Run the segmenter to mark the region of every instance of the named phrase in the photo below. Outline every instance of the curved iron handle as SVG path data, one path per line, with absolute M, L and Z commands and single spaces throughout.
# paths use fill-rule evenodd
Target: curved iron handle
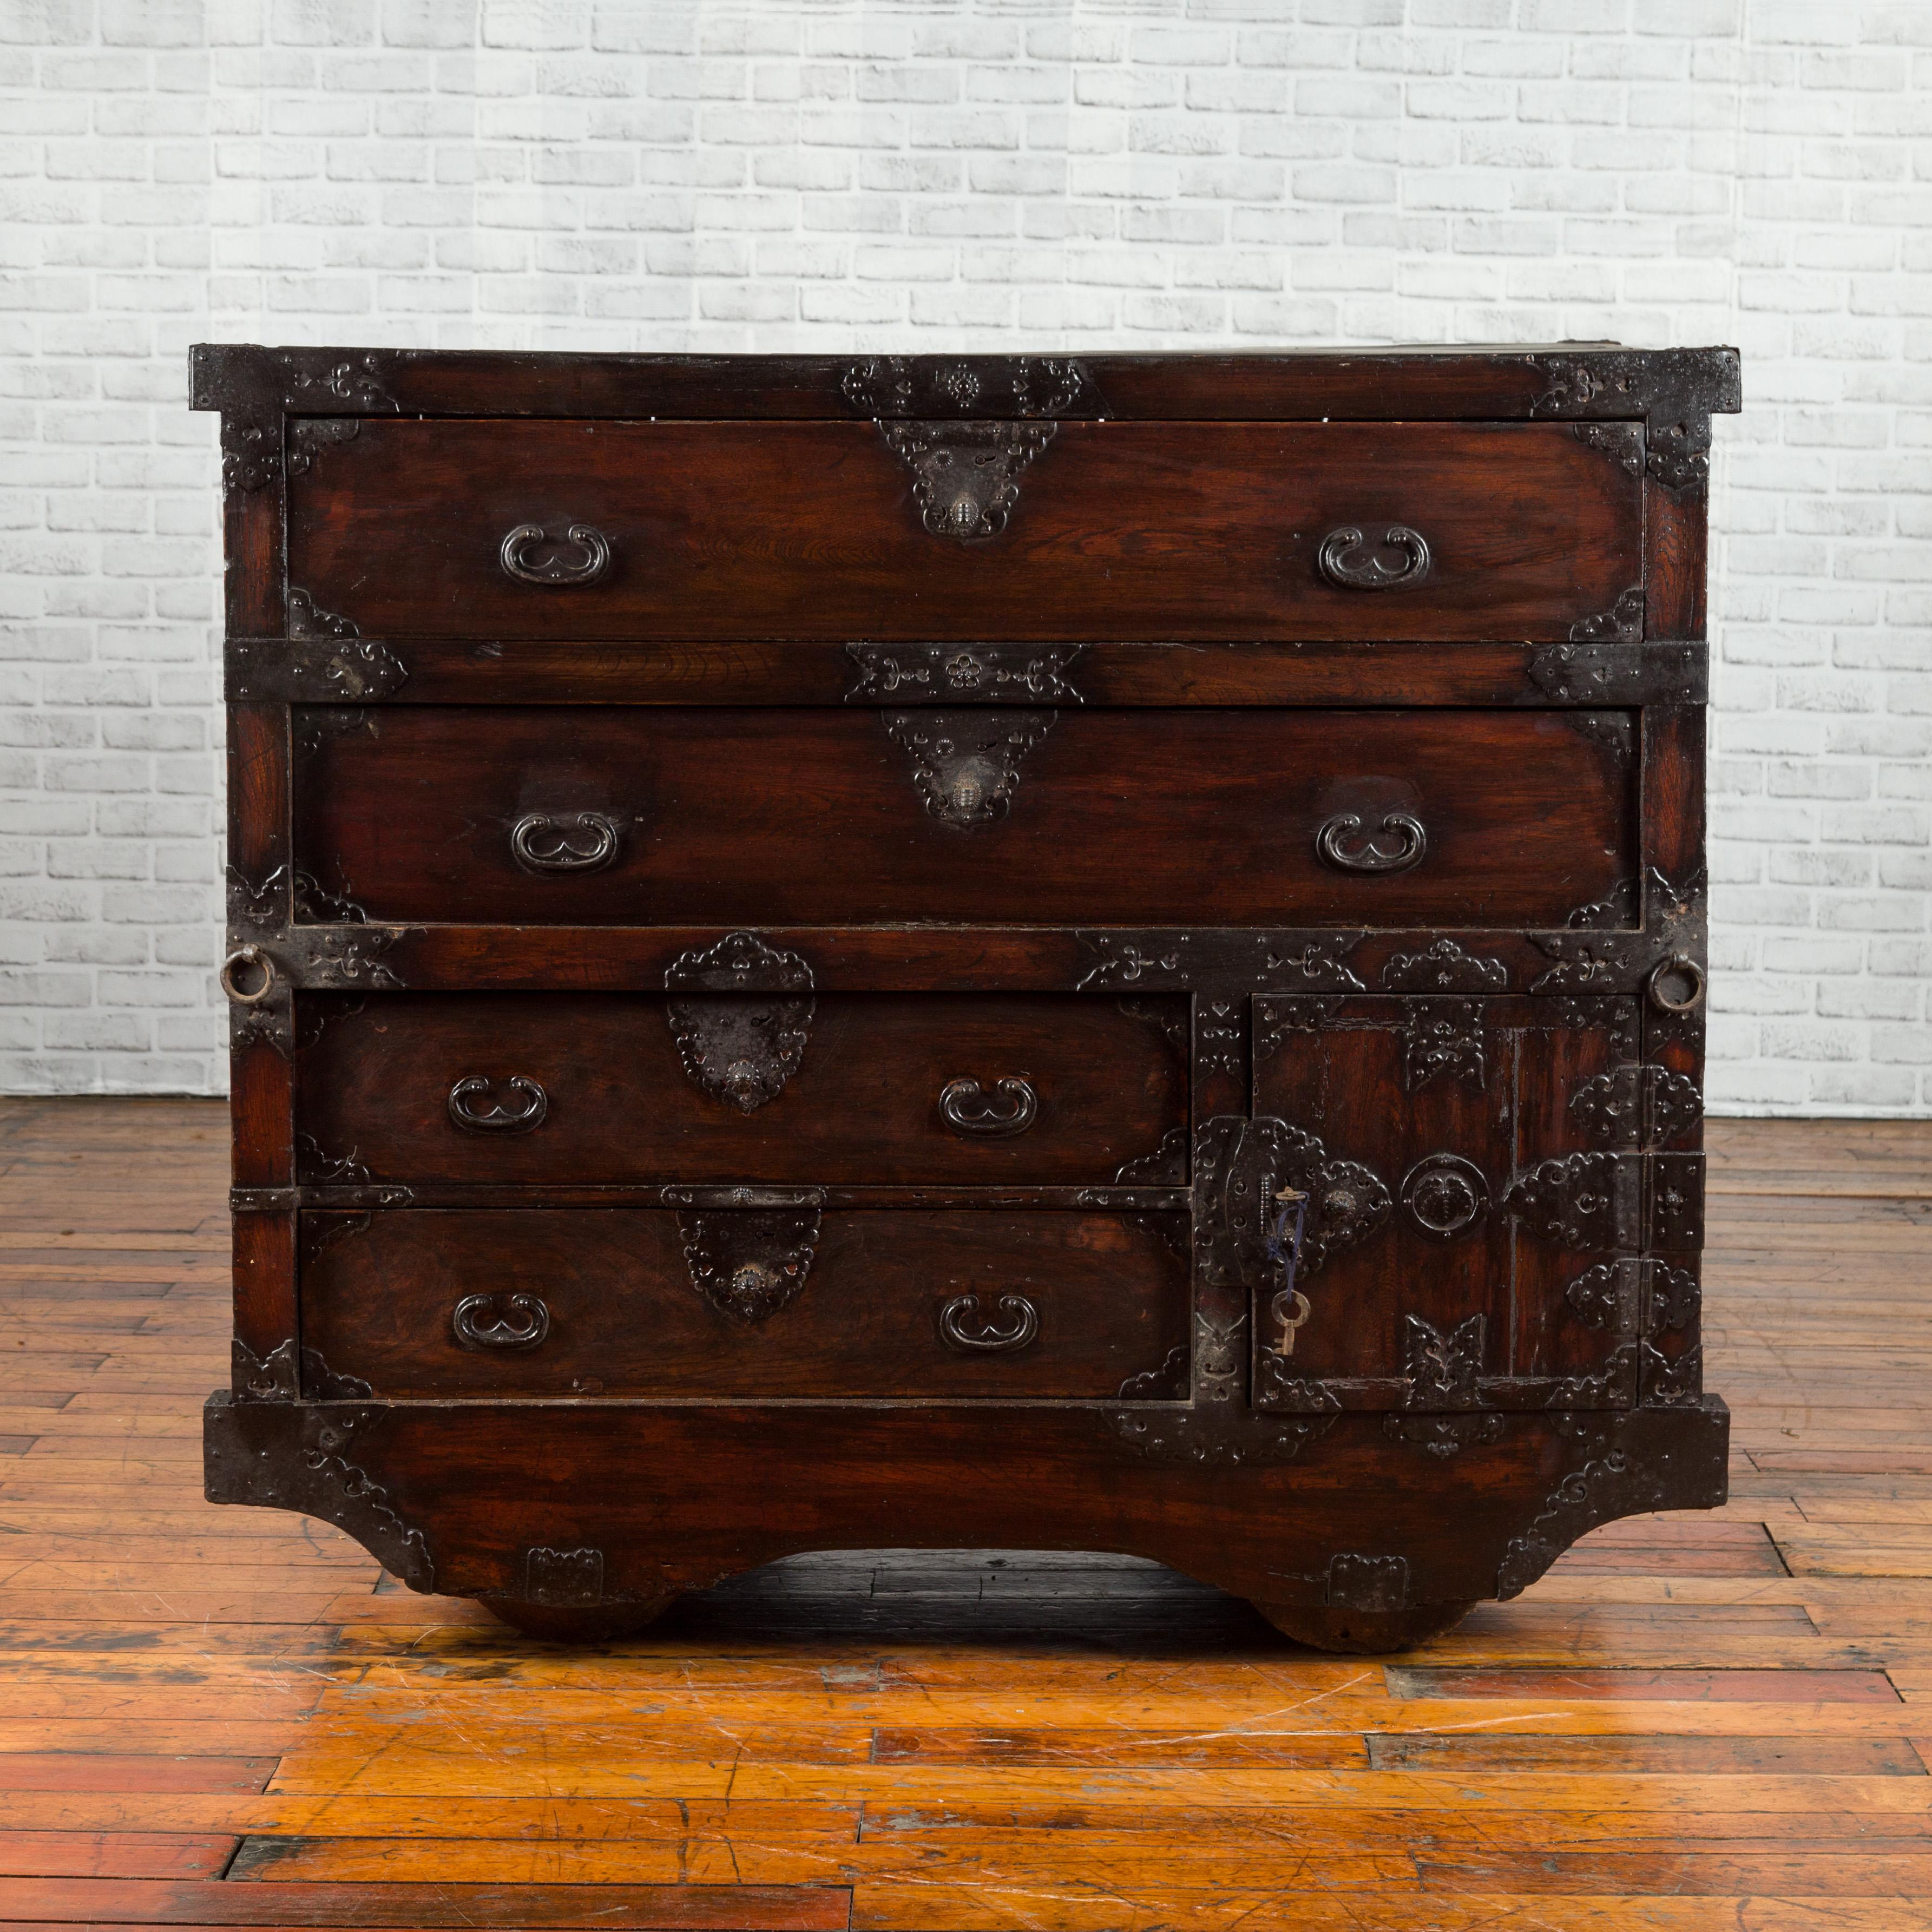
M 565 539 L 586 553 L 583 562 L 568 562 L 554 555 L 538 563 L 530 561 L 531 551 L 548 540 L 543 526 L 526 523 L 512 530 L 504 538 L 500 550 L 500 561 L 505 572 L 515 580 L 541 586 L 583 586 L 596 582 L 607 571 L 613 554 L 608 540 L 595 527 L 581 523 L 568 525 Z
M 998 1113 L 986 1100 L 978 1080 L 963 1078 L 952 1080 L 942 1090 L 938 1105 L 947 1126 L 962 1136 L 983 1138 L 1009 1137 L 1022 1132 L 1034 1124 L 1038 1112 L 1038 1096 L 1032 1084 L 1024 1078 L 1009 1077 L 998 1080 L 994 1090 L 1000 1098 L 1010 1102 L 1009 1111 Z
M 518 1292 L 505 1298 L 509 1314 L 521 1318 L 524 1326 L 514 1327 L 494 1315 L 498 1297 L 488 1294 L 468 1295 L 458 1301 L 453 1312 L 452 1324 L 458 1342 L 466 1347 L 524 1352 L 540 1346 L 549 1334 L 550 1316 L 547 1306 L 538 1296 Z M 486 1326 L 478 1318 L 487 1312 L 493 1317 Z
M 532 813 L 520 819 L 512 830 L 510 844 L 514 858 L 524 869 L 542 873 L 584 872 L 598 869 L 610 862 L 617 851 L 619 836 L 616 824 L 604 814 L 584 812 L 572 820 Z M 573 843 L 573 837 L 588 842 L 584 844 Z
M 1403 525 L 1387 526 L 1377 544 L 1365 544 L 1362 529 L 1353 526 L 1333 530 L 1322 539 L 1316 554 L 1318 574 L 1331 584 L 1345 589 L 1381 590 L 1418 584 L 1430 572 L 1432 560 L 1427 542 L 1416 531 Z M 1404 561 L 1393 570 L 1384 564 L 1377 553 L 1378 547 L 1402 550 Z
M 1027 1297 L 1012 1294 L 1001 1294 L 997 1304 L 998 1314 L 1010 1324 L 1004 1329 L 983 1324 L 975 1334 L 963 1325 L 967 1320 L 979 1320 L 980 1302 L 977 1294 L 969 1294 L 953 1298 L 944 1304 L 939 1316 L 941 1335 L 946 1345 L 959 1352 L 1014 1352 L 1028 1347 L 1036 1337 L 1039 1327 L 1037 1309 Z
M 454 1084 L 448 1097 L 448 1110 L 452 1120 L 458 1128 L 472 1132 L 526 1132 L 542 1124 L 547 1116 L 548 1101 L 545 1090 L 537 1082 L 518 1075 L 505 1082 L 507 1090 L 523 1100 L 521 1112 L 509 1112 L 493 1101 L 487 1112 L 478 1112 L 472 1102 L 490 1093 L 494 1083 L 485 1076 L 467 1076 Z
M 1393 812 L 1384 817 L 1378 832 L 1364 836 L 1360 817 L 1353 813 L 1336 814 L 1324 821 L 1316 834 L 1318 856 L 1325 862 L 1342 871 L 1384 875 L 1406 871 L 1420 862 L 1426 852 L 1427 837 L 1425 828 L 1412 814 Z M 1384 850 L 1377 842 L 1385 835 L 1397 841 L 1394 851 Z M 1344 848 L 1343 840 L 1358 837 L 1361 842 L 1352 850 Z

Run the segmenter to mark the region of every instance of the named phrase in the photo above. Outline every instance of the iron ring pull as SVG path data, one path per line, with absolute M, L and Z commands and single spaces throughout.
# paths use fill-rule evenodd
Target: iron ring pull
M 1427 834 L 1423 824 L 1411 814 L 1393 812 L 1384 817 L 1378 832 L 1364 836 L 1360 817 L 1353 813 L 1338 814 L 1328 818 L 1318 830 L 1316 842 L 1318 856 L 1327 863 L 1342 871 L 1370 874 L 1389 874 L 1408 870 L 1420 862 L 1426 853 Z M 1396 842 L 1394 850 L 1385 850 L 1379 842 L 1386 837 Z M 1352 848 L 1345 847 L 1344 840 L 1358 840 Z
M 610 818 L 600 813 L 583 812 L 570 819 L 539 814 L 526 814 L 512 829 L 510 842 L 513 857 L 526 870 L 542 873 L 589 872 L 608 865 L 616 855 L 619 842 L 618 827 Z
M 470 1348 L 524 1352 L 540 1346 L 549 1334 L 550 1318 L 548 1306 L 538 1296 L 518 1292 L 504 1298 L 508 1313 L 523 1324 L 515 1327 L 496 1314 L 498 1296 L 488 1294 L 468 1295 L 458 1301 L 453 1312 L 452 1326 L 459 1343 Z
M 1646 988 L 1649 998 L 1659 1010 L 1668 1014 L 1682 1015 L 1694 1010 L 1702 1001 L 1706 988 L 1706 975 L 1701 965 L 1688 956 L 1677 953 L 1658 963 L 1647 977 Z M 1672 998 L 1666 989 L 1666 982 L 1673 976 L 1685 981 L 1688 990 L 1682 1000 Z
M 258 946 L 244 945 L 226 957 L 218 971 L 218 980 L 226 996 L 236 1004 L 250 1006 L 258 1004 L 267 998 L 275 985 L 277 976 L 272 958 Z M 261 985 L 253 991 L 244 990 L 238 984 L 236 976 L 238 968 L 260 971 L 262 976 Z
M 502 539 L 499 558 L 505 573 L 519 582 L 546 587 L 590 585 L 604 576 L 613 555 L 608 540 L 596 528 L 581 523 L 568 525 L 565 539 L 585 553 L 582 562 L 570 562 L 554 554 L 540 562 L 530 560 L 536 549 L 548 541 L 544 526 L 526 523 L 514 528 Z
M 1039 1329 L 1038 1312 L 1034 1303 L 1024 1295 L 1002 1294 L 997 1304 L 997 1313 L 1008 1324 L 1003 1328 L 986 1323 L 969 1330 L 967 1322 L 980 1323 L 980 1298 L 975 1294 L 954 1297 L 943 1306 L 939 1319 L 942 1337 L 948 1346 L 962 1353 L 1010 1353 L 1025 1348 L 1036 1340 Z
M 450 1091 L 447 1106 L 452 1121 L 459 1128 L 470 1132 L 520 1132 L 530 1131 L 541 1125 L 547 1116 L 548 1102 L 546 1092 L 538 1082 L 518 1075 L 505 1082 L 507 1092 L 521 1100 L 521 1110 L 512 1113 L 493 1100 L 486 1112 L 479 1110 L 475 1102 L 492 1091 L 494 1082 L 485 1076 L 469 1076 L 458 1081 Z
M 1317 553 L 1317 568 L 1322 578 L 1340 588 L 1380 591 L 1418 584 L 1428 574 L 1432 562 L 1428 543 L 1418 532 L 1406 526 L 1395 525 L 1386 527 L 1378 544 L 1365 544 L 1363 530 L 1351 526 L 1331 531 L 1322 541 Z M 1394 549 L 1403 553 L 1401 563 L 1392 569 L 1381 560 L 1378 548 Z
M 995 1095 L 1009 1103 L 1008 1110 L 1000 1113 L 986 1098 L 977 1079 L 959 1078 L 948 1083 L 940 1095 L 940 1109 L 947 1125 L 962 1136 L 988 1138 L 1013 1136 L 1027 1130 L 1036 1121 L 1039 1098 L 1032 1084 L 1024 1078 L 1007 1077 L 997 1082 Z

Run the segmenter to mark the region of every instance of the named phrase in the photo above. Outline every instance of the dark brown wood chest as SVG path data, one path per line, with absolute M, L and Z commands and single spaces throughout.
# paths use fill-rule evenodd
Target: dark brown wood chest
M 856 1545 L 1093 1549 L 1148 1555 L 1254 1599 L 1285 1631 L 1334 1648 L 1388 1648 L 1524 1587 L 1596 1523 L 1723 1499 L 1727 1414 L 1700 1376 L 1706 519 L 1711 415 L 1739 406 L 1733 352 L 1550 349 L 1216 356 L 793 358 L 197 349 L 194 404 L 220 412 L 226 494 L 236 1269 L 234 1379 L 206 1412 L 209 1498 L 305 1510 L 344 1526 L 412 1587 L 476 1595 L 521 1628 L 586 1636 L 639 1625 L 676 1594 L 790 1552 Z

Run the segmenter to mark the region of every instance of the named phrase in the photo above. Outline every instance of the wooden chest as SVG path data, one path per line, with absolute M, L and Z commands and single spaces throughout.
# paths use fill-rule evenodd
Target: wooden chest
M 590 1636 L 640 1625 L 678 1593 L 789 1552 L 849 1545 L 1094 1549 L 1148 1555 L 1252 1598 L 1285 1631 L 1332 1648 L 1384 1649 L 1440 1629 L 1473 1599 L 1518 1593 L 1584 1531 L 1618 1515 L 1723 1499 L 1727 1414 L 1700 1376 L 1706 516 L 1711 415 L 1739 406 L 1733 352 L 1552 349 L 1225 356 L 794 358 L 197 349 L 194 404 L 220 412 L 226 491 L 236 1267 L 234 1378 L 206 1411 L 208 1497 L 304 1510 L 343 1526 L 412 1588 L 476 1595 L 522 1628 Z

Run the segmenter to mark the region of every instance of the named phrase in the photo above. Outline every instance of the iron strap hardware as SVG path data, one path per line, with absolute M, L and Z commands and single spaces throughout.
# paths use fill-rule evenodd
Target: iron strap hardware
M 1700 1153 L 1580 1152 L 1546 1160 L 1518 1172 L 1502 1197 L 1502 1207 L 1532 1234 L 1568 1249 L 1637 1251 L 1696 1250 L 1702 1240 L 1705 1158 Z
M 1372 1238 L 1388 1216 L 1392 1205 L 1387 1188 L 1372 1171 L 1329 1151 L 1317 1138 L 1273 1116 L 1214 1116 L 1201 1125 L 1195 1140 L 1196 1263 L 1202 1281 L 1211 1286 L 1275 1290 L 1296 1285 L 1280 1277 L 1284 1263 L 1292 1261 L 1297 1275 L 1313 1276 L 1331 1254 Z M 1292 1203 L 1298 1236 L 1290 1250 L 1284 1214 Z

